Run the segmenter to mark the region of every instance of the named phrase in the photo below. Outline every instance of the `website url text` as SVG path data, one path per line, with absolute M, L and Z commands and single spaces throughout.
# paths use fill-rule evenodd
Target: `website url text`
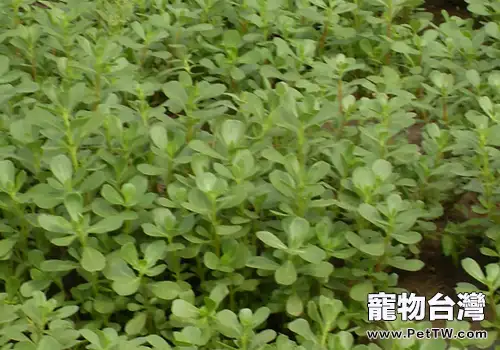
M 370 330 L 366 332 L 369 339 L 408 339 L 414 337 L 417 339 L 488 339 L 488 332 L 485 330 L 471 330 L 467 331 L 461 330 L 455 332 L 453 328 L 429 328 L 421 330 L 410 328 L 399 330 Z

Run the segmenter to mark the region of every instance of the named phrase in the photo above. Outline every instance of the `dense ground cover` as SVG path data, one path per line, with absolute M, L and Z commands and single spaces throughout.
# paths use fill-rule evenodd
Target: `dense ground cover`
M 389 340 L 369 343 L 364 335 L 367 329 L 427 328 L 431 322 L 367 322 L 367 294 L 379 291 L 399 293 L 405 289 L 423 295 L 483 290 L 487 297 L 487 316 L 480 326 L 490 331 L 488 340 L 452 340 L 453 349 L 492 346 L 500 326 L 498 289 L 500 285 L 500 150 L 500 29 L 498 1 L 469 0 L 469 20 L 443 14 L 443 24 L 433 24 L 431 14 L 419 9 L 420 0 L 183 0 L 114 0 L 50 2 L 22 0 L 5 0 L 0 3 L 0 98 L 1 102 L 0 221 L 0 348 L 30 350 L 89 349 L 100 350 L 179 349 L 306 350 L 445 349 L 445 340 Z M 479 326 L 464 320 L 446 323 L 456 329 Z

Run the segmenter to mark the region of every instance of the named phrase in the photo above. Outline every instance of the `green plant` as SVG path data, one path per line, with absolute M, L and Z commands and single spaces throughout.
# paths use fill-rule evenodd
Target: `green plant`
M 10 0 L 0 3 L 0 181 L 0 347 L 5 350 L 86 349 L 176 349 L 309 350 L 444 349 L 444 340 L 388 340 L 366 344 L 365 332 L 370 329 L 429 328 L 430 322 L 367 322 L 367 294 L 377 291 L 401 293 L 403 279 L 426 266 L 423 242 L 442 241 L 443 258 L 451 255 L 481 286 L 458 281 L 457 292 L 483 288 L 492 315 L 481 324 L 490 331 L 488 340 L 452 341 L 454 349 L 492 346 L 499 327 L 499 189 L 498 95 L 500 83 L 497 58 L 499 35 L 496 2 L 468 1 L 473 18 L 461 19 L 444 14 L 445 23 L 433 24 L 429 13 L 416 11 L 423 1 L 324 0 L 225 0 L 50 1 Z M 451 208 L 465 192 L 478 198 L 464 219 L 453 215 Z M 464 259 L 463 248 L 475 241 L 491 262 L 482 266 L 471 257 Z M 468 330 L 469 322 L 448 325 Z

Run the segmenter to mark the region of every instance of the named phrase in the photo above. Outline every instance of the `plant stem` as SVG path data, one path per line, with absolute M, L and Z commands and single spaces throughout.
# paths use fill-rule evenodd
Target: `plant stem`
M 95 89 L 96 101 L 94 106 L 94 110 L 97 110 L 98 105 L 99 106 L 101 99 L 101 77 L 100 72 L 97 72 L 96 76 L 95 85 Z
M 126 235 L 130 234 L 131 228 L 131 221 L 127 220 L 124 225 L 124 231 Z
M 236 310 L 235 297 L 234 288 L 230 287 L 229 290 L 230 308 L 230 310 Z
M 337 96 L 338 110 L 340 118 L 340 124 L 338 129 L 336 130 L 339 138 L 342 134 L 343 130 L 345 126 L 344 113 L 342 102 L 343 100 L 343 83 L 342 79 L 339 79 L 337 83 Z
M 221 254 L 220 239 L 216 231 L 216 226 L 218 225 L 217 218 L 217 210 L 216 201 L 214 197 L 212 200 L 212 209 L 211 218 L 213 239 L 214 241 L 215 253 L 218 258 L 220 258 Z
M 393 4 L 392 0 L 388 0 L 387 11 L 387 23 L 386 34 L 389 39 L 393 38 L 392 37 L 392 21 L 393 13 L 392 15 L 393 9 Z M 391 59 L 391 51 L 389 51 L 385 57 L 386 61 L 386 65 L 390 65 Z
M 329 27 L 329 23 L 326 19 L 323 25 L 323 30 L 320 38 L 318 44 L 318 53 L 319 55 L 323 54 L 327 36 L 328 35 Z
M 490 291 L 490 293 L 489 297 L 490 301 L 489 303 L 492 311 L 493 317 L 493 322 L 497 322 L 498 320 L 498 316 L 496 308 L 495 298 L 494 295 L 495 295 L 494 291 Z
M 70 118 L 69 114 L 67 110 L 62 111 L 62 115 L 66 130 L 66 137 L 67 141 L 68 149 L 74 170 L 78 170 L 79 166 L 77 155 L 77 148 L 74 142 L 74 136 L 71 127 Z
M 447 101 L 447 97 L 446 95 L 442 97 L 442 118 L 445 125 L 448 125 L 448 110 Z
M 34 82 L 38 81 L 37 80 L 37 70 L 36 61 L 33 54 L 31 61 L 31 75 Z
M 362 0 L 355 0 L 356 8 L 354 11 L 354 27 L 357 31 L 358 30 L 360 29 L 361 23 L 359 12 L 361 5 Z
M 326 345 L 328 337 L 329 332 L 330 334 L 331 322 L 327 322 L 324 326 L 322 333 L 320 344 L 320 346 L 326 349 Z

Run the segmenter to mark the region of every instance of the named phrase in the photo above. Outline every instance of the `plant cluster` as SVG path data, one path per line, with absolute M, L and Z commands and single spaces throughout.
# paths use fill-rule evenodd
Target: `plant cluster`
M 484 291 L 493 316 L 481 324 L 491 332 L 488 340 L 452 340 L 453 349 L 492 346 L 500 324 L 500 172 L 500 8 L 495 0 L 469 0 L 470 20 L 444 15 L 445 21 L 438 26 L 416 0 L 75 0 L 55 1 L 7 0 L 0 3 L 0 286 L 0 350 L 90 349 L 95 350 L 194 350 L 198 349 L 309 350 L 445 349 L 445 340 L 389 340 L 367 344 L 364 331 L 375 328 L 430 327 L 429 322 L 367 322 L 367 294 L 378 291 L 401 293 L 399 275 L 423 269 L 421 241 L 441 239 L 443 254 L 456 260 L 477 283 L 458 283 L 457 291 Z M 448 218 L 443 228 L 438 223 L 463 194 L 472 194 L 477 199 L 465 219 Z M 461 254 L 465 246 L 477 243 L 492 262 L 485 266 Z M 448 323 L 456 329 L 471 327 L 467 321 Z

